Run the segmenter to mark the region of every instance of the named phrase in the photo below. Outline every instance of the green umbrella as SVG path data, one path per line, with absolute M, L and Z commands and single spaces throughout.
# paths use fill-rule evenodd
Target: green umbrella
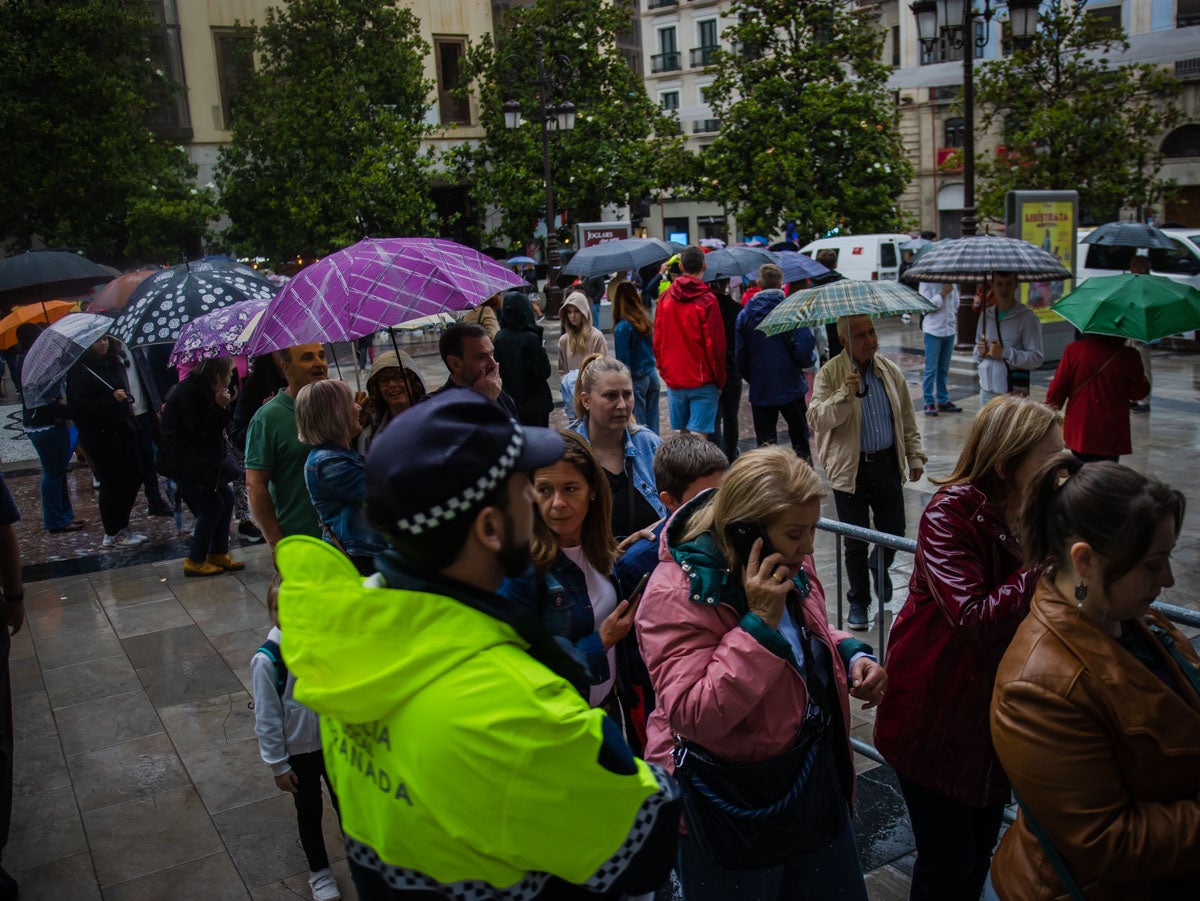
M 1131 274 L 1089 278 L 1073 291 L 1053 305 L 1052 310 L 1073 324 L 1080 332 L 1130 338 L 1146 342 L 1200 328 L 1200 290 L 1159 276 Z
M 936 310 L 934 304 L 910 288 L 893 281 L 860 281 L 845 279 L 832 283 L 795 292 L 780 303 L 757 328 L 770 336 L 803 327 L 834 322 L 841 316 L 860 315 L 882 317 L 917 312 L 924 313 Z

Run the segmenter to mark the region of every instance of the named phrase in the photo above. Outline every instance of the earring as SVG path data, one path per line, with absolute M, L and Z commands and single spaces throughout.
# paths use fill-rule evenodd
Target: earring
M 1089 589 L 1087 585 L 1081 580 L 1080 584 L 1074 588 L 1075 597 L 1081 608 L 1082 604 L 1087 597 Z

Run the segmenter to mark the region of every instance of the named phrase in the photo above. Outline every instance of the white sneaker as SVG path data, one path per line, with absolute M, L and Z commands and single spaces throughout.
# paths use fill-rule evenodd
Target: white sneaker
M 128 528 L 124 532 L 126 538 L 139 544 L 146 543 L 149 539 L 144 533 L 135 532 Z
M 340 901 L 341 895 L 331 868 L 327 868 L 311 873 L 309 883 L 314 901 Z
M 114 535 L 105 535 L 101 546 L 108 548 L 133 548 L 141 545 L 143 541 L 137 540 L 129 535 L 126 529 Z

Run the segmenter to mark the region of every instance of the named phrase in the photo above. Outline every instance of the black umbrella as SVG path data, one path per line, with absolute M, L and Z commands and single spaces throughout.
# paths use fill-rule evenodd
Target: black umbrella
M 1148 224 L 1132 222 L 1113 222 L 1099 226 L 1083 238 L 1081 243 L 1105 246 L 1170 250 L 1175 248 L 1175 243 L 1156 227 Z
M 157 272 L 144 280 L 133 292 L 111 331 L 113 335 L 130 347 L 167 343 L 174 344 L 184 324 L 210 312 L 244 300 L 268 300 L 276 294 L 277 288 L 250 268 L 239 264 L 199 261 L 180 265 Z
M 655 238 L 626 238 L 580 248 L 563 270 L 563 274 L 585 278 L 640 269 L 647 265 L 662 261 L 684 249 L 683 245 Z
M 25 252 L 0 261 L 0 293 L 11 294 L 30 292 L 69 295 L 75 293 L 83 293 L 95 285 L 112 280 L 114 276 L 105 268 L 77 254 L 60 251 L 37 250 Z
M 757 272 L 763 264 L 778 264 L 777 256 L 764 248 L 737 247 L 735 246 L 713 251 L 705 256 L 706 267 L 703 277 L 703 281 L 710 282 Z

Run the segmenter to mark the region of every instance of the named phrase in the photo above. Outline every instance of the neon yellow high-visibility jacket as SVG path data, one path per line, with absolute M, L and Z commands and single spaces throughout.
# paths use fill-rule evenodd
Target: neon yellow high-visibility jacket
M 295 697 L 321 715 L 325 763 L 338 797 L 348 853 L 361 899 L 402 898 L 436 890 L 452 897 L 487 899 L 590 896 L 654 890 L 670 871 L 679 819 L 678 789 L 667 774 L 634 758 L 607 715 L 590 707 L 569 683 L 527 653 L 527 644 L 513 627 L 438 590 L 464 596 L 474 590 L 450 581 L 388 576 L 402 588 L 371 587 L 345 556 L 316 539 L 296 535 L 278 543 L 275 556 L 283 578 L 279 601 L 284 657 L 296 680 Z M 497 596 L 474 591 L 499 607 L 507 602 Z

